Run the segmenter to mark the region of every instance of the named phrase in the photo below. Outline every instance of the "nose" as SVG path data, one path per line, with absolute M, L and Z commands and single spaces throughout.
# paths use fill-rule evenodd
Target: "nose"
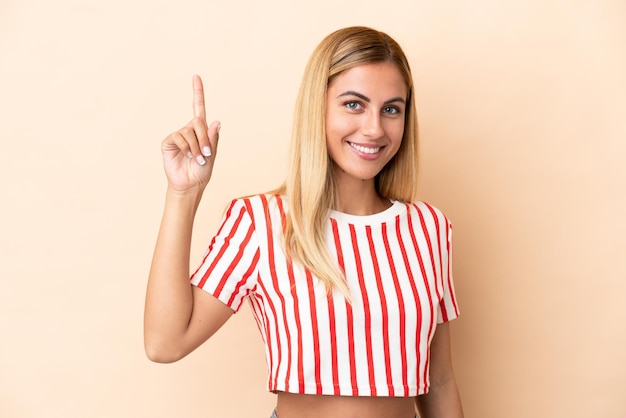
M 367 136 L 374 138 L 378 138 L 383 136 L 383 130 L 382 126 L 381 115 L 377 112 L 368 112 L 364 114 L 364 119 L 362 125 L 362 133 Z

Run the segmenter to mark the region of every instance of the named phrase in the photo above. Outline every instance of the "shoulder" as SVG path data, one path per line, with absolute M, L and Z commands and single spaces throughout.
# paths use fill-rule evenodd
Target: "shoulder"
M 262 193 L 258 194 L 250 195 L 232 199 L 230 203 L 229 207 L 239 206 L 240 207 L 256 208 L 260 207 L 263 208 L 267 207 L 286 206 L 285 200 L 284 196 L 278 194 L 272 193 Z
M 286 209 L 286 203 L 284 197 L 278 194 L 268 193 L 261 193 L 232 199 L 226 210 L 226 216 L 229 216 L 233 213 L 244 212 L 254 220 L 271 218 L 275 216 L 284 216 Z
M 444 213 L 444 212 L 435 206 L 427 202 L 423 201 L 416 201 L 412 202 L 405 202 L 408 211 L 418 214 L 423 215 L 427 215 L 446 222 L 449 223 L 449 219 Z
M 441 237 L 439 238 L 450 240 L 452 231 L 452 224 L 449 218 L 445 215 L 443 211 L 428 202 L 422 201 L 406 202 L 407 214 L 411 218 L 414 225 L 418 224 L 421 229 L 435 233 Z

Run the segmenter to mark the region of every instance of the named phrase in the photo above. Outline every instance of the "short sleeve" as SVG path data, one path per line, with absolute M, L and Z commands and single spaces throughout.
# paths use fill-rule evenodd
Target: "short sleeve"
M 192 284 L 210 293 L 235 311 L 238 311 L 245 297 L 254 289 L 256 282 L 259 254 L 259 246 L 255 231 L 255 227 L 247 199 L 237 199 L 232 202 L 223 217 L 217 233 L 208 247 L 201 265 L 190 278 Z
M 445 235 L 440 244 L 442 253 L 444 254 L 442 266 L 442 278 L 443 292 L 442 292 L 438 307 L 438 323 L 447 322 L 458 317 L 460 313 L 457 302 L 454 288 L 452 268 L 452 226 L 449 221 L 446 221 Z

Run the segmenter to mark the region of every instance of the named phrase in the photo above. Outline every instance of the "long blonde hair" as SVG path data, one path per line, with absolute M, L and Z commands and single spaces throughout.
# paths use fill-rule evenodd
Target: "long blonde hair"
M 337 262 L 328 251 L 325 241 L 326 224 L 330 209 L 335 206 L 335 188 L 332 172 L 332 166 L 326 144 L 326 132 L 325 128 L 327 87 L 331 80 L 339 74 L 353 67 L 370 63 L 389 62 L 395 64 L 403 76 L 408 91 L 404 135 L 398 152 L 375 178 L 377 192 L 384 198 L 405 201 L 414 200 L 417 181 L 417 121 L 413 91 L 413 82 L 407 58 L 397 43 L 387 34 L 365 27 L 349 27 L 334 32 L 326 37 L 313 52 L 306 67 L 296 103 L 291 146 L 290 162 L 286 182 L 276 191 L 286 196 L 289 206 L 284 232 L 284 244 L 287 254 L 293 259 L 300 262 L 321 280 L 329 291 L 337 287 L 349 300 L 349 292 L 344 275 Z

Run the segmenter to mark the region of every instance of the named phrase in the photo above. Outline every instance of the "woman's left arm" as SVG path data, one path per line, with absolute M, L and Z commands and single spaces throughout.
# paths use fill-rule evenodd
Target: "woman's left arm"
M 437 325 L 436 331 L 431 342 L 430 351 L 430 388 L 428 393 L 414 398 L 421 418 L 464 418 L 460 396 L 457 387 L 452 364 L 449 322 L 445 322 Z

